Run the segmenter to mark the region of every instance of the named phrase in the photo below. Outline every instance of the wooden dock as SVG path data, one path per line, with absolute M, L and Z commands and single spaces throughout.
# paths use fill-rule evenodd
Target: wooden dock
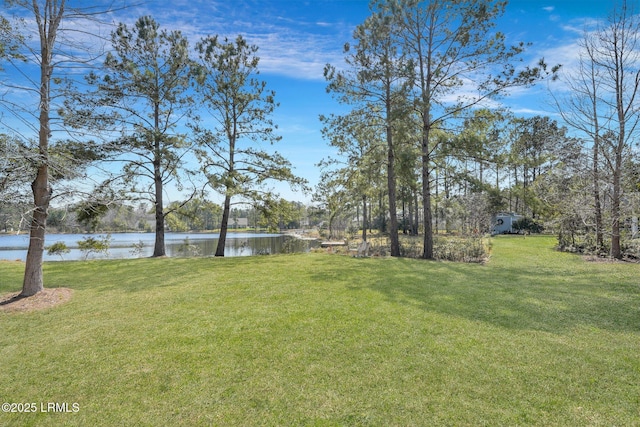
M 321 245 L 319 245 L 323 248 L 338 247 L 343 246 L 347 246 L 347 243 L 343 241 L 324 241 L 326 242 L 321 242 Z

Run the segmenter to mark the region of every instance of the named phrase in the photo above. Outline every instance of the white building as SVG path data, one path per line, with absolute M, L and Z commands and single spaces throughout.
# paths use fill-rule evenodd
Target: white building
M 523 216 L 512 213 L 499 212 L 501 213 L 496 214 L 493 221 L 492 235 L 501 234 L 506 234 L 517 233 L 517 231 L 513 229 L 513 224 L 519 220 L 523 218 Z

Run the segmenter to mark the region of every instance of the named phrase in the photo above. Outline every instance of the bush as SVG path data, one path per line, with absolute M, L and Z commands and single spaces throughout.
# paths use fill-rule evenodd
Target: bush
M 77 242 L 80 250 L 84 253 L 84 260 L 88 259 L 89 255 L 92 253 L 100 253 L 108 255 L 108 251 L 110 247 L 111 241 L 111 235 L 109 234 L 101 238 L 95 238 L 90 236 L 86 237 L 81 240 Z
M 57 255 L 61 257 L 61 259 L 65 259 L 63 257 L 64 254 L 68 254 L 71 250 L 66 246 L 67 245 L 63 242 L 59 242 L 61 241 L 55 243 L 48 247 L 48 250 L 47 254 L 51 256 L 53 255 Z
M 441 260 L 459 262 L 485 262 L 489 255 L 489 249 L 485 243 L 484 239 L 478 236 L 470 236 L 466 237 L 436 237 L 434 241 L 434 258 Z
M 487 240 L 477 235 L 472 236 L 434 236 L 434 258 L 438 260 L 461 262 L 484 262 L 488 259 L 490 250 Z M 423 251 L 423 238 L 420 236 L 410 236 L 400 235 L 400 256 L 410 258 L 421 258 Z M 370 252 L 372 256 L 388 256 L 390 249 L 390 239 L 386 236 L 379 236 L 368 239 L 371 244 Z M 334 249 L 335 253 L 339 253 L 340 249 Z
M 138 243 L 134 243 L 131 250 L 130 249 L 130 253 L 132 256 L 139 257 L 143 253 L 145 246 L 144 242 L 140 239 Z
M 625 257 L 632 259 L 640 259 L 640 239 L 636 239 L 623 242 L 623 253 Z
M 520 232 L 536 233 L 536 234 L 540 233 L 544 230 L 544 226 L 539 222 L 533 219 L 534 218 L 524 217 L 513 223 L 512 228 L 517 231 Z
M 198 246 L 194 244 L 192 244 L 188 237 L 186 237 L 183 242 L 178 249 L 178 251 L 182 256 L 191 257 L 195 257 L 200 256 L 200 250 Z

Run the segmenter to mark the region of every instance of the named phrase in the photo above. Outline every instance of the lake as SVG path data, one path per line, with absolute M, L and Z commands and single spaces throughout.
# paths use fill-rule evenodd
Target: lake
M 244 256 L 298 252 L 306 252 L 319 245 L 317 241 L 299 239 L 293 236 L 278 234 L 256 233 L 230 233 L 226 237 L 225 256 Z M 165 233 L 165 244 L 167 256 L 173 257 L 196 256 L 208 257 L 214 255 L 219 237 L 218 233 Z M 89 254 L 87 259 L 99 259 L 134 258 L 151 257 L 156 236 L 152 233 L 112 233 L 111 238 L 111 244 L 107 254 Z M 78 248 L 78 242 L 87 237 L 98 239 L 104 238 L 107 234 L 54 234 L 46 236 L 45 248 L 57 242 L 62 242 L 70 249 L 70 253 L 64 254 L 62 258 L 58 255 L 48 255 L 45 249 L 44 261 L 77 260 L 85 259 L 85 253 Z M 25 261 L 29 240 L 29 234 L 0 235 L 0 260 L 18 260 Z

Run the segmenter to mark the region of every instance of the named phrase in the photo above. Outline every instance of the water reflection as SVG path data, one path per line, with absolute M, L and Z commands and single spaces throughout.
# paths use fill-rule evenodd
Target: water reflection
M 48 261 L 114 258 L 135 258 L 148 257 L 153 255 L 154 235 L 150 233 L 116 233 L 111 235 L 111 242 L 109 250 L 106 254 L 95 253 L 87 254 L 78 248 L 78 242 L 87 237 L 102 239 L 107 235 L 70 234 L 48 235 L 46 239 L 46 248 L 57 242 L 63 242 L 71 251 L 61 256 L 57 255 L 48 255 L 45 250 L 44 260 Z M 238 256 L 266 255 L 283 253 L 306 252 L 318 245 L 318 241 L 302 240 L 291 236 L 278 234 L 229 233 L 225 245 L 225 256 L 233 257 Z M 210 233 L 166 233 L 165 238 L 166 254 L 171 257 L 186 257 L 195 256 L 206 257 L 214 255 L 217 245 L 219 235 Z M 29 239 L 27 234 L 20 235 L 0 235 L 0 259 L 9 260 L 25 260 Z

